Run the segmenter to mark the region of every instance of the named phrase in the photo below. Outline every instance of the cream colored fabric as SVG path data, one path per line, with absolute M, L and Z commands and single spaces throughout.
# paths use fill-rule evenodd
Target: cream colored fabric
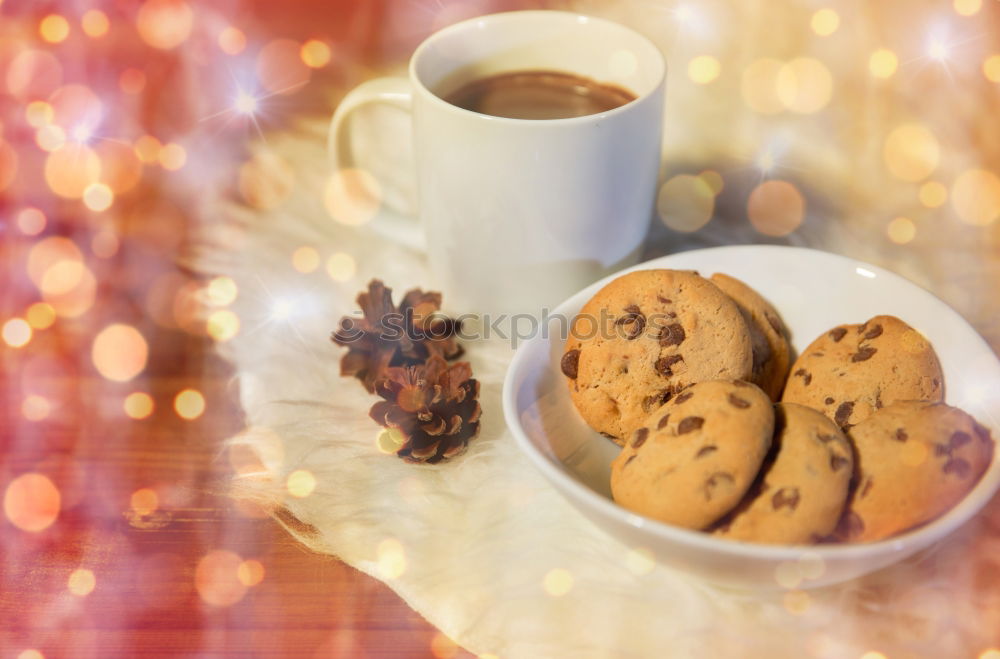
M 996 588 L 1000 551 L 1000 506 L 995 500 L 986 512 L 935 549 L 861 581 L 816 591 L 781 588 L 769 593 L 730 593 L 650 562 L 641 549 L 621 545 L 573 510 L 520 455 L 503 423 L 499 391 L 511 352 L 507 346 L 468 344 L 468 357 L 482 386 L 483 430 L 464 457 L 439 466 L 414 466 L 378 451 L 375 442 L 378 429 L 366 414 L 374 400 L 355 380 L 338 377 L 339 350 L 327 338 L 341 316 L 354 310 L 353 296 L 372 277 L 381 277 L 400 294 L 427 281 L 422 256 L 394 245 L 365 228 L 344 227 L 329 219 L 322 202 L 326 173 L 321 124 L 269 137 L 265 149 L 294 171 L 292 192 L 276 207 L 266 211 L 223 202 L 217 210 L 225 220 L 209 231 L 195 261 L 204 272 L 227 274 L 237 282 L 239 294 L 232 308 L 241 318 L 241 333 L 219 348 L 234 364 L 248 430 L 231 441 L 256 451 L 263 466 L 234 478 L 233 495 L 264 503 L 306 546 L 335 556 L 386 583 L 436 627 L 472 652 L 508 657 L 690 657 L 694 656 L 851 657 L 873 649 L 890 656 L 974 656 L 995 642 L 1000 623 L 1000 591 Z M 347 283 L 334 283 L 323 267 L 306 275 L 293 269 L 292 255 L 301 245 L 314 247 L 324 261 L 336 252 L 349 255 L 358 268 Z M 834 218 L 798 233 L 799 242 L 871 259 L 871 251 L 839 236 L 851 233 Z M 315 491 L 302 499 L 289 495 L 285 481 L 294 470 L 308 470 L 316 479 Z M 736 234 L 723 225 L 687 240 L 688 246 L 731 241 Z M 663 253 L 663 240 L 679 241 L 654 231 L 651 253 Z M 896 270 L 935 272 L 917 259 Z

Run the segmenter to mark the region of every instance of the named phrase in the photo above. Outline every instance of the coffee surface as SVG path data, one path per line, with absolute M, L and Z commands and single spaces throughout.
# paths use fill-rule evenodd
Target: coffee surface
M 516 119 L 559 119 L 583 116 L 607 111 L 623 105 L 635 99 L 635 95 L 629 91 L 613 84 L 603 83 L 581 76 L 556 71 L 531 70 L 502 73 L 474 80 L 443 96 L 444 100 L 459 107 L 483 114 Z

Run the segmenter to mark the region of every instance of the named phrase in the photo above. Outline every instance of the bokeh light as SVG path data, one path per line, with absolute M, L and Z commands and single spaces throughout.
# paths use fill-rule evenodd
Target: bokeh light
M 648 574 L 654 570 L 656 566 L 655 558 L 652 552 L 648 549 L 640 547 L 640 548 L 631 549 L 626 553 L 625 566 L 630 572 L 637 575 L 643 575 Z
M 137 514 L 141 516 L 149 515 L 159 509 L 159 496 L 156 491 L 150 488 L 140 488 L 132 493 L 130 497 L 130 508 Z
M 274 94 L 290 94 L 299 90 L 310 78 L 310 68 L 304 63 L 300 53 L 301 45 L 296 41 L 289 39 L 276 39 L 265 45 L 258 54 L 256 61 L 256 71 L 258 79 L 263 88 Z
M 403 575 L 407 567 L 407 561 L 405 549 L 401 543 L 395 538 L 386 538 L 377 545 L 376 552 L 378 572 L 381 577 L 385 579 L 395 579 Z
M 158 162 L 160 150 L 162 149 L 162 143 L 158 139 L 151 135 L 143 135 L 136 139 L 134 146 L 134 152 L 141 162 L 147 164 L 153 164 Z
M 823 8 L 815 12 L 812 17 L 810 23 L 811 27 L 816 34 L 820 36 L 827 36 L 833 34 L 838 28 L 840 24 L 840 19 L 839 15 L 835 10 L 828 8 Z
M 104 259 L 110 259 L 117 253 L 120 246 L 120 242 L 118 237 L 114 230 L 109 228 L 105 228 L 100 230 L 91 237 L 91 250 L 95 256 Z
M 230 277 L 222 275 L 213 278 L 209 281 L 204 290 L 205 303 L 210 306 L 221 307 L 230 305 L 237 299 L 238 293 L 238 287 L 235 281 Z
M 155 405 L 154 400 L 148 393 L 139 391 L 128 394 L 125 398 L 123 404 L 123 409 L 126 415 L 132 419 L 139 420 L 147 418 L 153 413 Z
M 898 59 L 894 52 L 888 49 L 882 48 L 872 53 L 869 59 L 869 68 L 870 72 L 874 77 L 884 79 L 889 78 L 896 72 L 898 65 Z
M 8 90 L 14 98 L 23 99 L 38 100 L 49 95 L 59 87 L 63 78 L 63 68 L 58 59 L 52 53 L 42 50 L 26 49 L 19 53 L 8 65 L 5 82 Z
M 805 209 L 805 201 L 797 187 L 789 182 L 780 180 L 769 180 L 758 185 L 750 195 L 747 206 L 748 216 L 755 229 L 765 235 L 779 237 L 787 235 L 797 229 L 803 220 Z
M 246 593 L 248 587 L 239 580 L 239 569 L 243 562 L 240 556 L 229 550 L 213 550 L 199 560 L 195 573 L 195 585 L 200 598 L 210 605 L 218 607 L 226 607 L 234 605 L 242 599 Z
M 232 26 L 227 26 L 218 34 L 218 45 L 223 52 L 229 55 L 236 55 L 242 52 L 246 47 L 246 35 L 240 30 Z
M 1000 83 L 1000 54 L 994 54 L 985 59 L 982 67 L 984 76 L 990 81 Z
M 947 201 L 948 193 L 947 187 L 938 181 L 927 181 L 921 185 L 918 191 L 918 198 L 921 204 L 928 208 L 936 208 L 941 206 Z
M 26 208 L 19 212 L 16 219 L 17 225 L 20 231 L 26 235 L 32 236 L 40 233 L 45 229 L 47 222 L 45 215 L 38 208 Z
M 19 318 L 13 318 L 6 321 L 3 325 L 0 334 L 8 347 L 15 348 L 20 348 L 26 345 L 31 341 L 32 335 L 32 328 L 26 320 Z
M 985 650 L 984 650 L 979 654 L 978 659 L 1000 659 L 1000 649 L 994 648 L 990 648 Z
M 825 65 L 813 58 L 797 58 L 781 66 L 776 81 L 777 95 L 787 109 L 797 113 L 807 114 L 819 111 L 829 103 L 833 89 L 833 79 Z
M 896 127 L 886 138 L 883 149 L 883 159 L 890 173 L 899 180 L 917 182 L 927 177 L 936 169 L 939 160 L 940 150 L 937 139 L 925 125 L 918 123 L 908 123 Z
M 183 390 L 176 395 L 174 401 L 174 408 L 176 413 L 182 418 L 186 420 L 192 420 L 196 419 L 202 415 L 206 407 L 206 402 L 204 397 L 200 391 L 188 388 Z
M 40 21 L 38 30 L 41 37 L 44 41 L 55 44 L 63 41 L 69 36 L 70 30 L 70 25 L 66 18 L 58 14 L 51 14 L 46 16 Z
M 573 576 L 568 570 L 561 568 L 556 568 L 547 572 L 543 579 L 543 588 L 548 595 L 555 597 L 560 597 L 566 595 L 572 588 L 574 584 L 574 580 Z
M 693 58 L 688 64 L 687 71 L 690 79 L 696 83 L 701 84 L 707 84 L 717 79 L 721 71 L 721 62 L 716 58 L 709 55 L 703 55 Z
M 263 581 L 265 574 L 265 568 L 261 562 L 253 559 L 241 561 L 237 571 L 237 579 L 244 585 L 250 587 L 258 585 Z
M 39 290 L 44 292 L 46 277 L 51 281 L 50 286 L 54 284 L 53 278 L 48 274 L 51 269 L 58 268 L 66 262 L 77 267 L 68 271 L 76 270 L 77 277 L 79 274 L 78 268 L 82 266 L 83 260 L 82 253 L 75 243 L 67 238 L 59 236 L 52 236 L 43 239 L 34 244 L 29 251 L 27 261 L 27 270 L 29 277 Z
M 323 41 L 313 39 L 306 42 L 301 46 L 300 55 L 302 62 L 307 66 L 311 68 L 321 68 L 327 65 L 331 58 L 332 53 L 330 47 Z
M 1000 178 L 994 172 L 980 169 L 971 169 L 960 174 L 953 184 L 951 191 L 951 199 L 952 205 L 959 219 L 969 225 L 985 227 L 995 222 L 1000 216 Z
M 784 66 L 780 60 L 768 58 L 754 60 L 743 72 L 741 83 L 741 89 L 744 102 L 755 112 L 766 115 L 778 113 L 785 109 L 785 104 L 779 96 L 777 89 L 778 78 Z
M 36 331 L 46 329 L 52 326 L 56 319 L 55 309 L 49 304 L 45 302 L 35 302 L 25 311 L 25 317 L 30 326 Z
M 115 323 L 104 328 L 95 338 L 92 345 L 91 356 L 94 366 L 103 377 L 112 381 L 123 382 L 131 380 L 144 370 L 148 355 L 148 346 L 144 337 L 135 327 L 125 324 Z
M 704 177 L 683 174 L 672 177 L 661 186 L 657 198 L 656 207 L 659 218 L 665 225 L 674 230 L 684 232 L 693 232 L 703 227 L 713 217 L 715 193 Z
M 180 169 L 185 165 L 187 158 L 187 153 L 183 146 L 175 143 L 168 143 L 159 150 L 158 159 L 161 166 L 165 169 L 171 171 L 175 171 Z
M 38 128 L 46 125 L 52 122 L 54 118 L 54 111 L 51 105 L 44 101 L 32 101 L 25 107 L 25 118 L 29 125 Z
M 62 197 L 73 199 L 80 199 L 89 185 L 98 182 L 101 174 L 101 163 L 99 158 L 93 150 L 84 145 L 66 143 L 52 151 L 47 157 L 44 169 L 44 177 L 53 193 Z
M 17 655 L 17 659 L 45 659 L 44 655 L 39 651 L 35 649 L 24 649 Z
M 92 38 L 100 38 L 107 34 L 110 27 L 110 23 L 106 14 L 102 11 L 98 9 L 90 9 L 84 13 L 81 19 L 81 26 L 85 34 Z
M 92 570 L 81 568 L 73 571 L 70 575 L 67 581 L 67 587 L 70 593 L 78 597 L 85 597 L 91 593 L 96 588 L 96 578 Z
M 337 221 L 343 224 L 354 226 L 365 224 L 373 218 L 380 208 L 382 197 L 381 187 L 375 177 L 367 170 L 355 168 L 342 168 L 332 174 L 328 180 L 324 190 L 324 204 L 329 214 Z
M 979 12 L 982 6 L 982 0 L 953 0 L 953 5 L 955 12 L 962 16 L 972 16 Z
M 341 282 L 349 281 L 355 275 L 357 267 L 355 259 L 348 254 L 342 252 L 338 252 L 331 255 L 326 262 L 326 269 L 328 274 L 334 281 Z
M 210 314 L 207 320 L 206 328 L 208 333 L 215 341 L 222 342 L 228 341 L 238 334 L 240 326 L 240 321 L 238 316 L 230 310 L 225 309 L 216 311 Z
M 897 217 L 890 221 L 886 228 L 886 232 L 890 240 L 895 243 L 900 245 L 909 243 L 913 240 L 916 234 L 916 227 L 912 220 L 906 217 Z
M 294 251 L 292 255 L 292 264 L 294 269 L 299 272 L 305 274 L 313 272 L 320 266 L 320 256 L 317 250 L 310 246 L 301 246 Z
M 92 211 L 99 212 L 106 210 L 111 206 L 114 200 L 114 194 L 109 186 L 103 183 L 92 183 L 85 188 L 83 195 L 83 201 L 86 207 Z
M 45 397 L 35 394 L 30 394 L 23 399 L 21 407 L 21 413 L 25 420 L 33 422 L 41 421 L 49 417 L 52 411 L 52 403 Z
M 293 497 L 300 498 L 308 497 L 315 490 L 317 483 L 315 476 L 310 471 L 299 469 L 291 472 L 287 478 L 286 483 L 287 490 Z
M 860 659 L 888 659 L 884 653 L 874 650 L 870 650 L 863 653 L 860 657 Z
M 59 516 L 61 505 L 61 496 L 59 490 L 47 476 L 36 473 L 26 473 L 15 478 L 6 486 L 3 503 L 4 513 L 9 521 L 19 529 L 29 532 L 40 532 L 50 527 Z
M 155 48 L 166 50 L 175 48 L 188 39 L 192 30 L 194 19 L 193 11 L 189 5 L 182 0 L 146 0 L 139 9 L 136 18 L 136 27 L 141 37 L 146 43 Z
M 115 195 L 120 195 L 134 188 L 142 178 L 142 164 L 134 149 L 129 144 L 114 140 L 102 140 L 93 147 L 94 151 L 100 159 L 101 167 L 100 182 L 108 186 Z
M 51 152 L 56 150 L 63 146 L 67 141 L 65 132 L 60 126 L 53 124 L 48 124 L 40 127 L 36 132 L 35 137 L 35 141 L 38 147 L 44 151 Z

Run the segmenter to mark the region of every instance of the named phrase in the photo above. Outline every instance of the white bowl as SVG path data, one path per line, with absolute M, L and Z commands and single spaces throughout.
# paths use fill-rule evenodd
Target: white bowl
M 610 280 L 630 270 L 658 268 L 694 269 L 706 276 L 721 271 L 747 282 L 777 307 L 791 333 L 793 346 L 798 352 L 824 331 L 841 323 L 858 323 L 878 314 L 896 315 L 923 333 L 934 344 L 944 371 L 947 403 L 965 409 L 1000 438 L 1000 364 L 985 341 L 952 309 L 926 291 L 899 276 L 869 264 L 816 250 L 771 246 L 737 246 L 692 251 L 654 259 L 597 282 L 569 298 L 552 313 L 543 332 L 520 345 L 506 375 L 503 392 L 505 419 L 520 447 L 557 490 L 594 523 L 628 546 L 647 548 L 662 562 L 715 583 L 735 587 L 777 588 L 776 572 L 782 564 L 807 558 L 816 568 L 800 587 L 816 587 L 855 578 L 898 561 L 944 538 L 976 513 L 1000 487 L 1000 452 L 994 452 L 992 463 L 974 489 L 955 507 L 934 521 L 902 535 L 874 543 L 847 545 L 775 546 L 723 540 L 642 517 L 615 504 L 609 495 L 610 464 L 619 447 L 586 426 L 573 406 L 559 364 L 569 323 L 586 301 Z

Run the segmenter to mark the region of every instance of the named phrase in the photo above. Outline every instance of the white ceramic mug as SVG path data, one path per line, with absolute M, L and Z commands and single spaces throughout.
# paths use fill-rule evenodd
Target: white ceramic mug
M 408 78 L 380 78 L 363 83 L 344 98 L 331 122 L 329 145 L 334 166 L 349 166 L 350 155 L 346 153 L 345 118 L 360 106 L 384 102 L 411 112 L 419 213 L 435 287 L 442 290 L 448 308 L 466 313 L 539 313 L 595 280 L 636 260 L 651 217 L 660 163 L 665 64 L 659 49 L 638 33 L 609 21 L 561 11 L 517 11 L 474 18 L 446 27 L 424 41 L 411 57 Z M 540 120 L 511 119 L 477 113 L 448 103 L 439 96 L 468 82 L 505 71 L 557 70 L 629 89 L 637 99 L 609 111 L 575 118 Z M 421 229 L 413 218 L 391 220 L 382 215 L 377 221 L 404 242 L 417 243 Z

